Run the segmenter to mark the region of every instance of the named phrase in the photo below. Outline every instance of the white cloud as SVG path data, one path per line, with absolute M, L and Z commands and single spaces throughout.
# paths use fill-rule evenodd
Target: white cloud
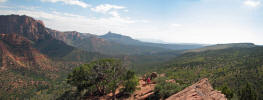
M 119 13 L 116 11 L 112 11 L 108 13 L 114 17 L 120 17 Z
M 127 7 L 116 5 L 106 4 L 102 4 L 100 5 L 99 5 L 95 7 L 91 8 L 91 11 L 104 14 L 108 14 L 112 16 L 113 17 L 120 17 L 119 10 L 123 10 L 123 12 L 127 12 L 129 11 L 125 8 Z
M 0 3 L 7 2 L 7 0 L 0 0 Z
M 102 4 L 95 7 L 96 8 L 91 8 L 92 11 L 100 13 L 106 13 L 110 11 L 111 10 L 125 9 L 125 7 L 123 6 L 114 5 L 108 4 Z
M 172 27 L 181 27 L 183 25 L 181 24 L 171 24 Z
M 244 5 L 252 7 L 257 7 L 262 3 L 260 1 L 250 0 L 246 0 L 245 2 L 244 0 Z
M 75 5 L 80 6 L 84 8 L 91 6 L 90 5 L 82 1 L 78 0 L 40 0 L 43 2 L 52 2 L 50 3 L 62 2 L 69 5 Z

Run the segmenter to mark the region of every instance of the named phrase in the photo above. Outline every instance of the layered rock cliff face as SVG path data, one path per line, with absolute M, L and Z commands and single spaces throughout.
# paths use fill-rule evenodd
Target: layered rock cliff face
M 0 16 L 0 33 L 9 34 L 18 34 L 27 38 L 30 40 L 34 40 L 35 41 L 48 36 L 46 29 L 42 21 L 38 20 L 34 20 L 32 17 L 24 16 L 13 15 L 9 15 L 7 16 Z
M 95 38 L 98 36 L 87 33 L 82 33 L 74 31 L 72 31 L 62 32 L 50 29 L 47 29 L 48 33 L 52 35 L 52 37 L 53 37 L 59 40 L 63 41 L 68 44 L 72 46 L 76 46 L 76 45 L 80 43 L 78 42 L 82 42 L 83 39 L 89 39 L 93 37 Z
M 213 89 L 213 88 L 209 82 L 207 78 L 205 78 L 194 84 L 177 93 L 178 94 L 175 94 L 166 99 L 167 100 L 227 100 L 224 94 L 223 94 L 219 91 Z
M 50 31 L 51 29 L 46 28 L 43 23 L 43 22 L 39 20 L 35 20 L 34 18 L 27 16 L 12 15 L 8 15 L 6 16 L 0 16 L 0 34 L 14 34 L 21 37 L 25 38 L 29 41 L 32 41 L 32 47 L 35 48 L 41 52 L 41 53 L 50 57 L 62 57 L 68 54 L 74 50 L 74 47 L 68 45 L 62 41 L 59 40 L 52 36 L 55 36 L 56 31 Z M 65 34 L 62 32 L 57 32 L 63 34 Z M 8 41 L 11 43 L 12 43 L 12 41 Z M 66 35 L 61 35 L 64 36 Z
M 26 38 L 34 43 L 33 46 L 39 50 L 42 53 L 51 57 L 62 57 L 68 54 L 73 51 L 74 47 L 79 48 L 81 48 L 87 51 L 95 52 L 102 51 L 106 48 L 111 48 L 113 43 L 108 42 L 101 38 L 98 38 L 96 35 L 92 35 L 87 33 L 83 34 L 75 31 L 62 32 L 50 29 L 45 27 L 42 21 L 39 20 L 35 20 L 34 18 L 27 16 L 12 15 L 9 15 L 5 16 L 0 16 L 0 34 L 14 34 L 25 37 Z
M 34 18 L 27 16 L 12 15 L 9 15 L 5 16 L 0 16 L 0 33 L 5 34 L 17 34 L 21 36 L 23 36 L 29 39 L 30 40 L 35 41 L 43 39 L 56 39 L 64 41 L 73 40 L 77 40 L 88 37 L 93 36 L 90 34 L 82 34 L 78 32 L 74 31 L 62 32 L 50 29 L 45 27 L 44 23 L 40 20 L 35 20 Z
M 96 35 L 94 35 L 87 33 L 82 33 L 75 31 L 70 31 L 62 32 L 50 29 L 47 29 L 50 34 L 54 37 L 59 40 L 65 41 L 72 40 L 81 40 L 85 38 L 94 37 L 96 37 Z

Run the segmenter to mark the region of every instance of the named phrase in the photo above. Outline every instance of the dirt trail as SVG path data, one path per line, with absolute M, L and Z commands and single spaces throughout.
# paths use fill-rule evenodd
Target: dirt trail
M 146 99 L 146 98 L 154 93 L 154 89 L 156 85 L 156 83 L 151 82 L 150 84 L 146 84 L 148 83 L 142 79 L 144 78 L 140 78 L 139 82 L 139 86 L 138 84 L 136 91 L 129 97 L 127 98 L 118 98 L 121 100 L 142 100 Z M 112 93 L 110 93 L 104 96 L 92 97 L 85 98 L 87 99 L 85 100 L 110 100 L 112 97 Z M 123 87 L 119 87 L 116 91 L 116 95 L 117 94 L 120 92 L 120 88 L 124 88 Z
M 135 91 L 133 95 L 129 98 L 125 99 L 128 100 L 143 100 L 149 96 L 150 95 L 154 93 L 153 91 L 155 87 L 156 84 L 147 84 L 145 81 L 141 80 L 139 81 L 139 85 L 136 87 L 139 88 L 139 89 Z
M 139 81 L 139 85 L 136 87 L 138 88 L 129 98 L 123 99 L 119 99 L 122 100 L 143 100 L 149 96 L 154 93 L 153 91 L 155 87 L 156 84 L 148 84 L 144 81 L 142 79 L 140 80 Z M 109 94 L 104 96 L 99 97 L 95 97 L 87 98 L 86 100 L 110 100 L 112 95 L 112 93 Z M 117 89 L 116 94 L 120 93 L 119 92 L 119 89 Z

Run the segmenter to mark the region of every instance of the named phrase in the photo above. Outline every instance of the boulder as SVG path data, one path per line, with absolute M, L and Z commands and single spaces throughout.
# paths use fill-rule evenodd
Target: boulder
M 223 94 L 219 91 L 213 89 L 213 88 L 209 82 L 207 78 L 205 78 L 196 83 L 175 94 L 167 98 L 166 100 L 227 100 L 227 99 L 224 94 Z
M 158 76 L 157 72 L 152 72 L 150 76 L 152 80 L 153 79 L 156 78 Z

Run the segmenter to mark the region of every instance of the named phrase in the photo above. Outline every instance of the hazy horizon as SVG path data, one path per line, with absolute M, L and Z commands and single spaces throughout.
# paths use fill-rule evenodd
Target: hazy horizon
M 83 33 L 89 33 L 98 35 L 102 35 L 110 31 L 144 41 L 152 42 L 175 43 L 188 43 L 211 44 L 234 43 L 254 43 L 261 46 L 263 42 L 262 38 L 263 14 L 259 12 L 263 12 L 262 4 L 263 0 L 176 0 L 172 1 L 154 0 L 85 0 L 7 0 L 0 0 L 0 9 L 1 15 L 17 14 L 30 16 L 43 21 L 46 26 L 53 29 L 61 31 L 77 31 Z

